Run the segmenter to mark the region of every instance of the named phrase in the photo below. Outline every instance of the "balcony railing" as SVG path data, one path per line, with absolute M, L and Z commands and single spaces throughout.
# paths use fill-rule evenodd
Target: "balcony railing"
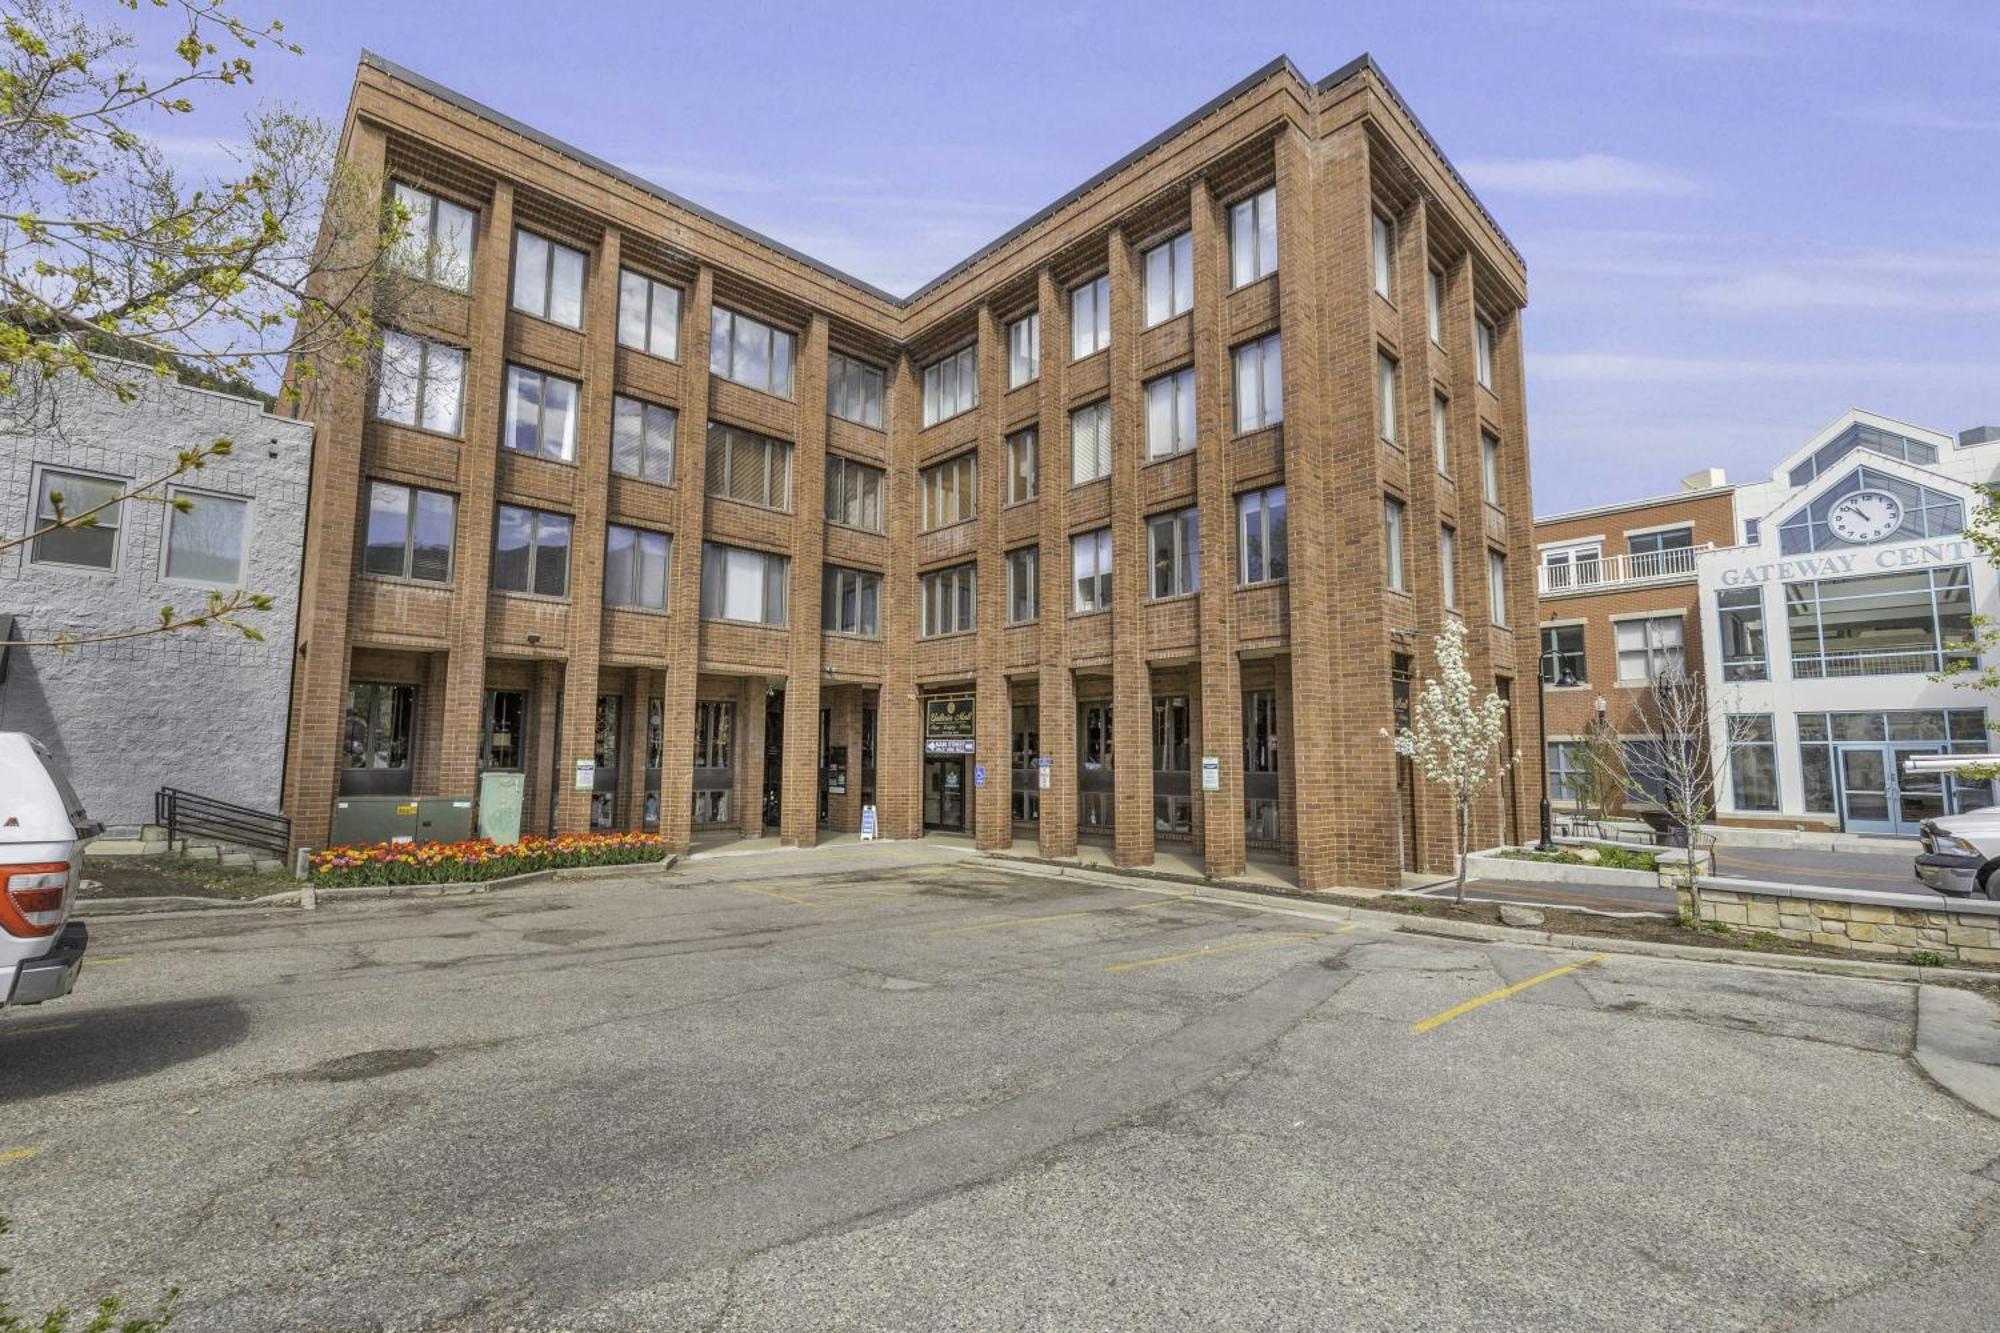
M 1696 547 L 1682 547 L 1542 565 L 1538 568 L 1539 592 L 1542 597 L 1584 594 L 1640 585 L 1685 581 L 1694 579 L 1698 554 L 1713 549 L 1713 542 Z

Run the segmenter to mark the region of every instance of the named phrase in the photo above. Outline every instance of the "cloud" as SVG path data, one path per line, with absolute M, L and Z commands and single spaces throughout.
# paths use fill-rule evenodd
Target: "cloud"
M 1841 119 L 1877 127 L 1951 133 L 2000 133 L 2000 118 L 1967 116 L 1951 110 L 1917 102 L 1899 102 L 1844 106 L 1839 113 Z
M 1607 154 L 1591 153 L 1568 157 L 1523 158 L 1472 160 L 1461 166 L 1476 188 L 1497 193 L 1552 196 L 1684 196 L 1702 193 L 1704 187 L 1694 179 L 1673 170 Z

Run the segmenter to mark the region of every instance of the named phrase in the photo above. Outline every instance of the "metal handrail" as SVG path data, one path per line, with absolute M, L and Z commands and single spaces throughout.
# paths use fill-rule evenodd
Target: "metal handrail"
M 190 833 L 259 850 L 266 850 L 281 858 L 290 850 L 291 821 L 285 816 L 227 802 L 171 787 L 160 788 L 155 795 L 155 823 L 165 828 L 170 847 Z

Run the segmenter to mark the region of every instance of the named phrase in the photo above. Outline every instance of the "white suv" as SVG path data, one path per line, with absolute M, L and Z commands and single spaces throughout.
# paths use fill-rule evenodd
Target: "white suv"
M 81 871 L 84 847 L 102 828 L 90 818 L 46 747 L 22 732 L 0 732 L 0 1008 L 39 1003 L 69 994 L 76 982 L 88 942 L 84 923 L 68 921 Z

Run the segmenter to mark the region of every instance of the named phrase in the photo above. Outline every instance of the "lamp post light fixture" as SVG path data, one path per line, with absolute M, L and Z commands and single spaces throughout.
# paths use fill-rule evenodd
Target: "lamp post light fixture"
M 1549 655 L 1545 652 L 1538 663 L 1537 686 L 1538 721 L 1537 731 L 1541 752 L 1540 758 L 1541 790 L 1539 806 L 1539 839 L 1535 850 L 1542 852 L 1552 852 L 1558 849 L 1552 837 L 1552 812 L 1547 761 L 1548 747 L 1546 736 L 1546 692 L 1549 675 Z

